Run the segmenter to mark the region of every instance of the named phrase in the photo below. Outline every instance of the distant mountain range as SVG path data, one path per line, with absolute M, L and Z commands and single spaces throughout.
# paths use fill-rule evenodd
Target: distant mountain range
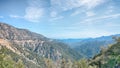
M 113 37 L 120 37 L 120 34 L 115 34 L 117 35 L 104 36 L 96 38 L 92 38 L 80 39 L 56 39 L 57 41 L 62 42 L 66 44 L 67 44 L 76 51 L 84 55 L 84 57 L 89 58 L 90 58 L 99 53 L 101 49 L 101 47 L 106 47 L 111 44 L 114 44 L 115 43 L 115 39 L 114 41 Z
M 20 29 L 4 23 L 0 23 L 0 68 L 15 68 L 13 67 L 20 68 L 75 68 L 87 66 L 87 67 L 85 68 L 89 68 L 88 66 L 90 66 L 90 68 L 96 68 L 96 67 L 101 68 L 113 68 L 115 65 L 120 63 L 119 60 L 120 62 L 120 39 L 118 37 L 120 37 L 120 34 L 113 35 L 109 36 L 104 36 L 96 38 L 78 39 L 51 39 L 44 36 L 40 34 L 35 33 L 25 29 Z M 80 60 L 83 58 L 89 58 L 89 60 Z M 119 39 L 116 39 L 115 37 L 116 37 Z M 120 66 L 120 65 L 116 65 L 119 66 Z M 113 39 L 114 37 L 115 39 Z M 102 51 L 101 49 L 102 47 Z M 78 61 L 79 59 L 80 61 Z M 117 40 L 117 43 L 116 41 Z
M 51 59 L 54 61 L 58 61 L 62 59 L 66 59 L 66 60 L 70 59 L 72 62 L 72 60 L 76 60 L 82 58 L 82 55 L 81 55 L 75 51 L 65 44 L 60 42 L 54 41 L 53 39 L 47 38 L 40 34 L 35 33 L 25 29 L 22 29 L 16 28 L 10 25 L 4 23 L 0 23 L 0 49 L 4 49 L 2 50 L 0 50 L 2 54 L 0 54 L 0 56 L 3 54 L 9 56 L 13 59 L 13 61 L 17 62 L 18 60 L 22 60 L 23 64 L 24 64 L 25 68 L 45 68 L 45 60 L 46 58 Z M 5 52 L 2 52 L 3 51 Z

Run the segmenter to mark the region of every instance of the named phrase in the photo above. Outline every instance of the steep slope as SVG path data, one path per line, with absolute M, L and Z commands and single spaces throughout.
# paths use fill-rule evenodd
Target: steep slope
M 119 68 L 120 66 L 120 38 L 116 41 L 118 42 L 112 45 L 107 48 L 102 49 L 102 52 L 101 50 L 100 54 L 97 55 L 91 60 L 90 65 L 94 65 L 98 67 L 99 68 Z
M 33 52 L 32 52 L 26 49 L 21 47 L 21 46 L 15 45 L 10 42 L 9 40 L 5 40 L 5 39 L 0 39 L 0 56 L 2 56 L 2 57 L 0 57 L 0 59 L 6 59 L 7 57 L 8 59 L 12 59 L 7 61 L 7 60 L 3 60 L 3 61 L 1 61 L 4 65 L 3 66 L 5 67 L 0 66 L 0 67 L 2 67 L 2 68 L 13 68 L 16 67 L 17 68 L 16 63 L 20 61 L 23 67 L 22 68 L 28 67 L 27 68 L 33 68 L 34 66 L 35 68 L 43 68 L 44 67 L 44 64 L 41 63 L 44 63 L 44 60 L 42 60 L 42 57 L 39 56 Z M 9 65 L 10 64 L 11 65 L 12 64 L 13 66 L 12 67 L 9 67 L 9 66 L 6 67 L 4 66 L 6 64 L 6 62 L 12 62 L 12 63 L 8 63 L 7 65 Z M 18 67 L 18 68 L 21 68 L 21 67 Z M 35 59 L 33 60 L 33 59 Z M 24 49 L 24 50 L 23 50 Z M 4 62 L 4 63 L 3 62 Z M 2 64 L 1 65 L 2 65 Z
M 35 39 L 42 40 L 46 40 L 47 38 L 39 34 L 32 32 L 28 31 L 30 30 L 23 29 L 19 29 L 4 23 L 0 23 L 0 38 L 10 40 L 32 40 L 30 39 L 35 40 Z
M 0 44 L 0 68 L 14 68 L 15 66 L 16 68 L 24 68 L 25 67 L 22 60 L 20 58 L 15 60 L 13 58 L 15 58 L 15 53 L 12 52 L 12 51 L 6 48 L 5 45 L 4 46 Z M 14 54 L 14 56 L 13 57 L 11 55 L 13 55 Z M 11 53 L 9 54 L 9 53 Z M 10 55 L 10 54 L 12 54 Z M 16 56 L 17 56 L 17 55 Z
M 42 67 L 43 68 L 44 68 L 45 64 L 44 63 L 44 58 L 48 58 L 54 60 L 52 61 L 56 61 L 64 58 L 67 59 L 74 60 L 79 59 L 83 56 L 80 55 L 65 44 L 63 43 L 58 42 L 51 39 L 47 38 L 42 35 L 32 32 L 29 31 L 25 29 L 19 29 L 4 23 L 0 23 L 0 42 L 2 45 L 3 46 L 5 45 L 6 48 L 12 51 L 12 52 L 16 54 L 20 57 L 22 57 L 23 63 L 29 68 L 33 68 L 33 65 L 36 68 Z M 38 66 L 41 65 L 43 66 Z M 26 63 L 27 62 L 29 63 Z M 32 66 L 29 66 L 30 65 Z

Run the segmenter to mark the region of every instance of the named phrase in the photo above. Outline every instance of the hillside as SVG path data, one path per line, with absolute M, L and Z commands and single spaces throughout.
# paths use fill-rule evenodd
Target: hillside
M 100 68 L 119 68 L 120 66 L 120 37 L 118 40 L 117 38 L 117 43 L 114 44 L 109 46 L 108 48 L 103 48 L 102 51 L 91 60 L 90 65 L 96 66 Z
M 18 58 L 16 60 L 14 60 L 16 56 L 17 57 L 17 55 L 5 47 L 0 44 L 0 68 L 14 68 L 15 66 L 16 68 L 24 68 L 25 66 L 24 66 L 23 61 L 20 58 L 19 59 Z M 12 56 L 13 54 L 14 56 Z M 10 53 L 10 54 L 9 53 Z M 9 54 L 9 55 L 8 54 Z M 14 59 L 13 59 L 14 58 Z
M 117 42 L 111 45 L 110 45 L 106 48 L 102 48 L 102 49 L 99 54 L 98 54 L 91 59 L 83 59 L 76 61 L 73 63 L 73 67 L 71 68 L 120 68 L 120 38 L 118 38 L 116 37 L 115 39 Z
M 3 23 L 0 23 L 0 44 L 1 44 L 0 46 L 3 46 L 7 49 L 8 53 L 10 49 L 10 56 L 13 58 L 11 59 L 20 59 L 22 60 L 24 65 L 25 65 L 25 67 L 31 68 L 35 67 L 36 68 L 40 68 L 40 67 L 44 68 L 45 66 L 45 58 L 47 58 L 53 60 L 55 62 L 64 58 L 64 59 L 68 60 L 69 59 L 73 61 L 74 60 L 80 59 L 82 56 L 76 52 L 68 46 L 66 44 L 59 42 L 57 42 L 49 38 L 47 38 L 42 35 L 32 32 L 28 31 L 30 30 L 16 28 L 7 24 Z M 14 53 L 15 55 L 15 57 L 13 57 L 13 55 L 11 53 Z
M 45 66 L 41 64 L 42 63 L 43 63 L 43 59 L 42 61 L 37 55 L 26 50 L 25 50 L 22 52 L 21 53 L 22 49 L 17 49 L 21 47 L 18 46 L 17 48 L 13 46 L 14 45 L 9 42 L 9 41 L 1 39 L 0 42 L 0 53 L 1 65 L 0 63 L 1 66 L 0 67 L 5 68 L 15 68 L 13 67 L 19 68 L 26 68 L 24 67 L 33 68 L 33 67 L 38 68 Z M 31 58 L 33 57 L 40 62 L 41 61 L 41 63 L 39 63 L 39 64 L 38 66 L 38 62 L 34 60 L 28 59 Z M 21 65 L 19 66 L 21 67 L 17 67 L 18 64 L 15 63 L 19 63 L 19 61 Z M 26 53 L 27 54 L 30 54 L 28 58 L 27 56 Z M 42 66 L 39 66 L 40 64 Z M 26 54 L 24 54 L 25 52 Z M 21 66 L 22 64 L 22 67 Z

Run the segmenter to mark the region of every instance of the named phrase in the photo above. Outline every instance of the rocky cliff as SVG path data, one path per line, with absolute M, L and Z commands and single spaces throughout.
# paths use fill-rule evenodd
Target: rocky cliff
M 4 43 L 6 47 L 15 53 L 25 58 L 30 61 L 30 60 L 34 63 L 39 65 L 39 63 L 41 63 L 38 58 L 47 58 L 51 59 L 55 61 L 63 58 L 68 59 L 74 60 L 77 59 L 81 58 L 82 56 L 78 54 L 78 53 L 74 51 L 69 47 L 66 44 L 54 41 L 54 40 L 44 37 L 43 35 L 32 32 L 28 31 L 30 30 L 16 28 L 7 24 L 3 23 L 0 23 L 0 44 L 4 45 Z

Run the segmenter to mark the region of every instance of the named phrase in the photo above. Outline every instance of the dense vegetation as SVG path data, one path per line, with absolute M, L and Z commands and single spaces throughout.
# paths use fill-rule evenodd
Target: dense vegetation
M 14 59 L 13 58 L 15 58 L 15 54 L 14 55 L 14 57 L 10 56 L 13 55 L 13 53 L 9 50 L 6 48 L 2 46 L 0 46 L 0 68 L 15 68 L 13 67 L 18 68 L 24 68 L 24 65 L 22 60 L 18 58 Z M 7 54 L 10 53 L 9 55 Z
M 101 54 L 96 55 L 91 61 L 91 65 L 95 65 L 99 67 L 100 68 L 113 68 L 120 67 L 120 38 L 117 38 L 116 41 L 118 42 L 112 45 L 108 45 L 110 46 L 107 48 L 103 48 L 101 52 L 99 53 Z

